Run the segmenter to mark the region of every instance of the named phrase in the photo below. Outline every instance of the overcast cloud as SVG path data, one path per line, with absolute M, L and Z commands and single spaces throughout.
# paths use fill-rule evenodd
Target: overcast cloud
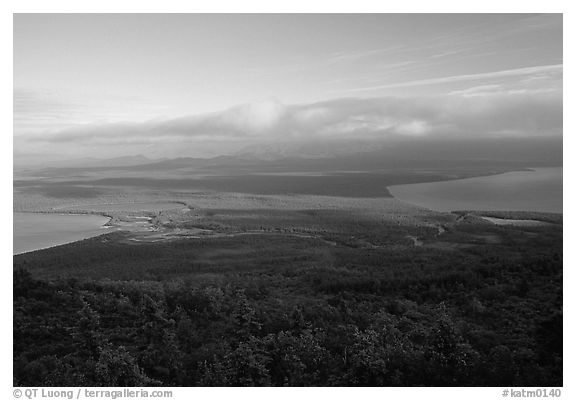
M 365 139 L 437 137 L 454 137 L 463 138 L 494 137 L 553 136 L 562 134 L 562 89 L 549 84 L 543 85 L 541 79 L 533 79 L 524 87 L 497 84 L 474 86 L 464 90 L 454 91 L 442 96 L 425 97 L 344 98 L 308 104 L 285 105 L 274 99 L 242 105 L 219 112 L 187 117 L 136 122 L 78 125 L 55 131 L 33 133 L 22 138 L 28 144 L 44 142 L 78 146 L 108 146 L 152 143 L 160 147 L 164 144 L 176 142 L 189 145 L 202 141 L 219 141 L 232 140 L 238 143 L 255 143 L 273 138 L 281 140 L 298 140 Z
M 154 157 L 194 156 L 203 157 L 232 153 L 247 146 L 276 142 L 326 142 L 347 139 L 376 140 L 416 140 L 420 138 L 543 137 L 562 136 L 562 16 L 558 14 L 438 14 L 310 15 L 16 15 L 14 25 L 14 158 L 108 157 L 141 154 Z

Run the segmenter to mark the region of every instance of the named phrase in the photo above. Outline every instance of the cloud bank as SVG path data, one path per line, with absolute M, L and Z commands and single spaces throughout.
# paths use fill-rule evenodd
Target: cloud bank
M 212 114 L 138 123 L 99 124 L 76 126 L 55 132 L 46 132 L 28 135 L 27 140 L 57 143 L 90 143 L 104 145 L 139 143 L 159 143 L 170 141 L 196 142 L 204 140 L 221 141 L 226 140 L 289 139 L 357 139 L 410 138 L 428 136 L 450 137 L 541 136 L 562 135 L 562 96 L 555 91 L 536 94 L 531 92 L 513 91 L 500 92 L 494 85 L 470 89 L 448 96 L 429 98 L 347 98 L 302 105 L 284 105 L 276 101 L 270 101 L 248 104 Z
M 457 76 L 450 79 L 457 82 L 468 80 L 478 85 L 457 88 L 442 95 L 426 97 L 351 97 L 306 104 L 285 105 L 275 99 L 242 105 L 226 110 L 207 114 L 139 122 L 75 124 L 52 130 L 31 130 L 15 135 L 15 154 L 38 153 L 80 154 L 93 156 L 139 154 L 168 157 L 184 155 L 206 157 L 230 153 L 249 146 L 265 143 L 327 143 L 348 140 L 372 141 L 434 139 L 474 139 L 483 138 L 562 137 L 562 71 L 561 66 L 545 66 L 490 73 L 491 80 L 477 79 L 478 75 Z M 43 113 L 54 119 L 48 112 L 55 107 L 56 116 L 65 112 L 60 105 L 52 106 L 44 102 L 35 102 L 32 95 L 32 109 L 27 113 L 19 113 L 15 108 L 15 122 L 19 122 L 16 116 L 38 115 L 38 109 L 51 109 Z M 29 101 L 28 97 L 23 97 L 23 109 Z M 430 84 L 434 82 L 417 82 L 413 84 Z

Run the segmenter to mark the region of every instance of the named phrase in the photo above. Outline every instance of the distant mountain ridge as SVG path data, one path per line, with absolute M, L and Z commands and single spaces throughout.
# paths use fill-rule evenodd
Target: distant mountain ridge
M 300 152 L 299 149 L 307 144 L 295 144 L 287 146 L 270 144 L 253 148 L 248 148 L 232 155 L 222 156 L 207 159 L 195 158 L 181 158 L 169 159 L 147 165 L 141 165 L 140 168 L 197 168 L 201 169 L 226 168 L 240 172 L 244 170 L 253 170 L 274 172 L 283 171 L 329 171 L 334 170 L 367 171 L 384 168 L 446 168 L 483 165 L 494 165 L 511 167 L 542 166 L 562 166 L 562 139 L 527 139 L 521 140 L 504 139 L 463 140 L 396 142 L 353 143 L 349 146 L 338 147 L 333 144 L 327 144 L 324 149 L 320 143 L 309 144 L 308 150 Z
M 241 158 L 250 158 L 264 160 L 274 160 L 290 158 L 302 158 L 307 159 L 332 157 L 341 155 L 367 152 L 386 147 L 386 143 L 382 141 L 370 141 L 333 140 L 329 141 L 307 141 L 271 142 L 262 144 L 245 146 L 231 155 Z
M 146 157 L 142 155 L 129 155 L 131 156 L 113 157 L 115 158 L 104 159 L 92 157 L 85 157 L 73 159 L 65 159 L 61 160 L 47 161 L 40 163 L 31 163 L 20 166 L 21 169 L 30 168 L 37 168 L 41 167 L 46 168 L 82 168 L 107 167 L 114 167 L 131 166 L 154 163 L 166 160 L 166 158 L 155 159 Z
M 231 155 L 225 155 L 209 158 L 183 157 L 173 158 L 152 159 L 139 155 L 105 159 L 85 158 L 44 165 L 40 169 L 65 169 L 69 171 L 94 170 L 157 171 L 185 170 L 189 172 L 239 174 L 246 173 L 316 171 L 372 171 L 380 169 L 408 169 L 412 168 L 427 169 L 448 169 L 456 167 L 494 166 L 510 168 L 523 168 L 533 166 L 562 166 L 562 139 L 530 139 L 522 138 L 522 140 L 507 139 L 410 141 L 399 142 L 347 143 L 304 143 L 278 144 L 270 143 L 264 146 L 250 147 Z

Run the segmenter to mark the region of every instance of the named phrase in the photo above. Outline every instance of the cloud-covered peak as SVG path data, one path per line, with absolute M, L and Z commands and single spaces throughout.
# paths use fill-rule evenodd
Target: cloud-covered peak
M 265 100 L 246 104 L 235 107 L 216 116 L 216 120 L 224 125 L 236 130 L 244 131 L 247 135 L 265 133 L 274 130 L 280 123 L 286 112 L 286 106 L 275 100 Z
M 79 125 L 53 132 L 43 132 L 16 137 L 19 150 L 42 148 L 49 152 L 52 146 L 77 154 L 97 156 L 121 149 L 123 155 L 141 153 L 153 156 L 210 156 L 229 153 L 245 146 L 274 141 L 297 142 L 352 140 L 373 141 L 459 138 L 541 137 L 562 136 L 562 88 L 535 86 L 527 86 L 523 89 L 494 84 L 474 87 L 467 90 L 434 97 L 343 98 L 309 104 L 287 105 L 271 100 L 241 105 L 220 112 L 177 118 L 134 123 L 97 124 Z

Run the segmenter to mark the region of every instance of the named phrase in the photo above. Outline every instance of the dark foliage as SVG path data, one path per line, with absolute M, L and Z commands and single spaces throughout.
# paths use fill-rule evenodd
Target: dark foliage
M 193 386 L 197 385 L 352 386 L 562 386 L 562 235 L 560 227 L 522 229 L 469 224 L 446 233 L 447 238 L 463 247 L 454 248 L 394 246 L 366 249 L 300 239 L 289 240 L 265 236 L 243 237 L 219 240 L 189 240 L 138 246 L 122 244 L 119 235 L 103 244 L 96 239 L 14 258 L 14 384 L 25 386 Z M 499 234 L 500 243 L 486 243 L 477 238 Z

